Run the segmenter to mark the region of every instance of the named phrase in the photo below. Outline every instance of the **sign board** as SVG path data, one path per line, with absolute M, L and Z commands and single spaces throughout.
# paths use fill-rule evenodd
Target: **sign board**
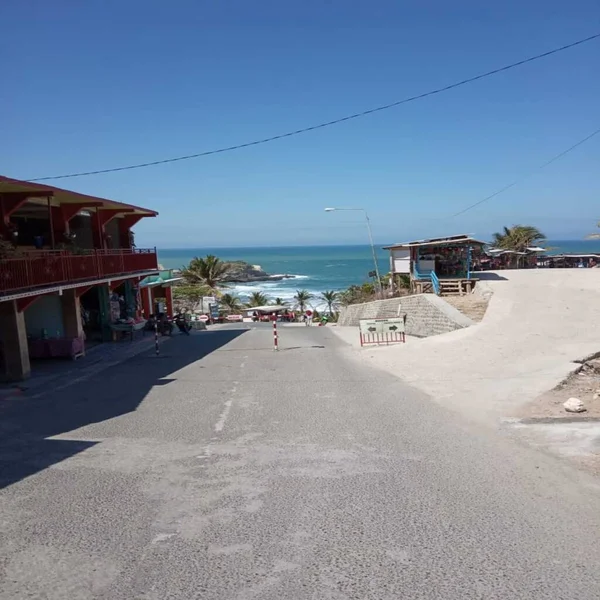
M 374 334 L 380 332 L 380 327 L 376 319 L 360 319 L 359 324 L 360 334 Z
M 219 316 L 219 308 L 218 304 L 214 303 L 210 303 L 209 308 L 210 316 L 214 319 L 218 318 Z
M 361 319 L 359 322 L 359 327 L 362 334 L 379 334 L 387 332 L 396 333 L 403 333 L 405 330 L 405 321 L 404 317 L 395 317 L 397 318 L 381 319 Z
M 217 302 L 216 298 L 213 296 L 206 296 L 201 299 L 200 304 L 200 311 L 203 312 L 209 312 L 210 306 L 212 304 Z
M 206 322 L 209 321 L 209 317 L 206 315 L 200 315 L 198 318 L 198 320 L 202 322 Z
M 225 320 L 237 322 L 242 322 L 244 319 L 243 315 L 241 315 L 237 314 L 239 315 L 228 315 Z
M 405 342 L 405 316 L 385 319 L 360 319 L 359 324 L 361 346 L 368 344 L 387 344 L 401 342 Z

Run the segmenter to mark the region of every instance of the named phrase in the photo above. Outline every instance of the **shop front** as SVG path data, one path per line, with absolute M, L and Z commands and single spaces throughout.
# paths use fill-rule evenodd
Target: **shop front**
M 412 293 L 422 293 L 431 292 L 441 295 L 460 294 L 469 293 L 474 287 L 476 280 L 472 275 L 475 265 L 479 261 L 485 242 L 477 240 L 467 235 L 458 235 L 445 238 L 435 238 L 402 243 L 384 248 L 390 251 L 390 269 L 393 276 L 402 275 L 409 275 Z
M 140 249 L 135 246 L 133 228 L 141 219 L 157 216 L 157 212 L 146 208 L 37 183 L 0 176 L 2 191 L 0 195 L 0 380 L 19 381 L 30 377 L 31 363 L 50 358 L 77 358 L 85 354 L 86 346 L 119 338 L 118 331 L 143 327 L 138 283 L 141 279 L 158 271 L 157 254 L 154 248 Z
M 174 317 L 172 286 L 182 280 L 182 277 L 175 276 L 172 270 L 164 270 L 155 275 L 149 276 L 140 281 L 139 285 L 142 308 L 142 310 L 146 318 L 152 315 L 159 315 L 163 314 L 170 318 Z

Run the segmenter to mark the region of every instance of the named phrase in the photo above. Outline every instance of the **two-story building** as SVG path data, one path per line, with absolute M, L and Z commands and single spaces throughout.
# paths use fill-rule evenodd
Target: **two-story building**
M 62 356 L 76 357 L 84 353 L 86 345 L 111 340 L 111 323 L 141 321 L 143 311 L 139 288 L 139 281 L 158 272 L 156 249 L 139 249 L 135 247 L 132 227 L 143 218 L 158 216 L 156 211 L 37 183 L 16 180 L 0 176 L 0 380 L 20 380 L 29 377 L 31 369 L 30 358 Z

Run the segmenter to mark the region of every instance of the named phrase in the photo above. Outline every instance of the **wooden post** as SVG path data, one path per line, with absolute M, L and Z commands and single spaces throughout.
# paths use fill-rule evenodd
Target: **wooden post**
M 54 251 L 55 247 L 55 237 L 54 228 L 53 213 L 51 203 L 51 196 L 48 196 L 47 199 L 48 215 L 49 219 L 50 237 L 51 247 Z

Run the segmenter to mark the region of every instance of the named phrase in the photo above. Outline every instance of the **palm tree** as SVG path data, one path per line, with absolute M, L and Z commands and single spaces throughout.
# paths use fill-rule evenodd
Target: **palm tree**
M 321 299 L 325 301 L 328 307 L 329 313 L 333 317 L 334 307 L 337 308 L 339 301 L 339 292 L 332 290 L 330 291 L 326 291 L 321 294 Z
M 220 297 L 219 303 L 227 309 L 231 313 L 239 310 L 242 308 L 242 304 L 239 298 L 234 295 L 229 293 L 225 293 Z
M 283 306 L 287 305 L 287 302 L 281 298 L 279 297 L 278 296 L 275 300 L 275 304 L 279 306 Z
M 297 290 L 296 294 L 294 297 L 296 304 L 301 312 L 305 312 L 304 311 L 308 302 L 313 296 L 306 290 Z
M 519 252 L 524 252 L 529 247 L 546 239 L 546 236 L 538 229 L 532 226 L 514 225 L 512 228 L 504 227 L 502 233 L 493 233 L 493 245 L 497 248 Z
M 514 252 L 525 253 L 528 247 L 545 240 L 546 236 L 538 229 L 532 226 L 519 225 L 515 225 L 509 228 L 504 226 L 502 233 L 493 233 L 493 245 L 497 248 L 505 250 L 509 250 Z M 515 255 L 515 263 L 518 267 L 519 256 Z
M 247 302 L 248 307 L 257 307 L 267 305 L 269 301 L 268 297 L 261 292 L 257 291 L 251 293 L 248 303 Z
M 203 258 L 196 257 L 191 260 L 188 266 L 183 268 L 181 273 L 187 284 L 192 285 L 202 284 L 214 291 L 218 291 L 218 288 L 224 286 L 223 280 L 226 275 L 229 268 L 227 264 L 214 255 L 208 255 Z

